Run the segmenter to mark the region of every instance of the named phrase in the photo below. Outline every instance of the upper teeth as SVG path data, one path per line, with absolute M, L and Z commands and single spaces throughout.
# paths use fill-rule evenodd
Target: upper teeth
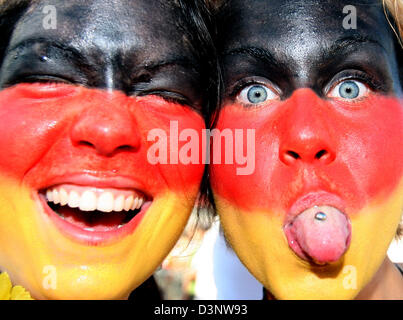
M 72 208 L 78 208 L 83 211 L 93 211 L 98 210 L 104 212 L 109 212 L 116 211 L 116 212 L 140 209 L 145 200 L 135 192 L 126 192 L 122 194 L 117 191 L 114 192 L 91 188 L 90 190 L 82 188 L 78 188 L 71 190 L 61 187 L 49 189 L 46 192 L 47 201 L 64 206 L 66 205 Z

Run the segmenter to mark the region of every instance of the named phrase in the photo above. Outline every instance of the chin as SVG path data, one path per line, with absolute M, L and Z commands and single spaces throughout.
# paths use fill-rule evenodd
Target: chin
M 357 212 L 348 212 L 351 223 L 351 237 L 347 250 L 334 262 L 319 264 L 302 259 L 291 249 L 283 230 L 284 222 L 284 214 L 279 210 L 243 210 L 232 202 L 215 194 L 216 205 L 220 216 L 225 235 L 231 245 L 243 263 L 248 269 L 276 299 L 292 300 L 299 299 L 307 300 L 312 299 L 354 299 L 358 294 L 372 279 L 386 257 L 388 247 L 393 239 L 400 221 L 403 205 L 403 179 L 400 185 L 387 195 L 383 195 L 368 201 L 367 205 Z
M 131 292 L 151 275 L 170 251 L 182 233 L 193 207 L 199 186 L 188 187 L 186 192 L 166 190 L 150 196 L 144 192 L 144 200 L 141 206 L 132 204 L 134 211 L 126 221 L 110 219 L 107 224 L 104 220 L 97 220 L 89 228 L 87 220 L 68 219 L 62 216 L 63 210 L 59 210 L 46 195 L 46 191 L 25 187 L 9 179 L 2 179 L 0 186 L 0 204 L 2 211 L 0 218 L 0 270 L 8 273 L 14 285 L 21 285 L 28 290 L 35 299 L 126 299 Z

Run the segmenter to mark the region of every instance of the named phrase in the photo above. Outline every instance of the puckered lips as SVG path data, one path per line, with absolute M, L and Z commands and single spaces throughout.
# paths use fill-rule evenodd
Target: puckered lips
M 71 239 L 85 244 L 94 245 L 108 244 L 133 232 L 152 202 L 152 197 L 144 192 L 139 184 L 126 178 L 100 179 L 86 175 L 74 175 L 68 178 L 58 179 L 56 183 L 38 191 L 39 200 L 46 214 L 59 230 L 63 234 Z
M 332 194 L 325 192 L 318 192 L 316 193 L 310 193 L 300 198 L 293 204 L 286 217 L 283 231 L 284 230 L 289 246 L 298 257 L 315 265 L 323 265 L 339 261 L 348 249 L 351 239 L 351 224 L 349 219 L 345 213 L 344 205 L 340 198 Z

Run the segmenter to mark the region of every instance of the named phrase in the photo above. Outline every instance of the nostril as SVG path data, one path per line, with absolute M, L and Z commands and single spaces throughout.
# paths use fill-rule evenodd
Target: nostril
M 323 149 L 321 150 L 320 151 L 316 153 L 315 158 L 317 159 L 321 159 L 321 158 L 326 156 L 328 153 L 326 150 Z
M 280 157 L 280 158 L 283 163 L 287 165 L 291 165 L 295 163 L 297 160 L 301 159 L 300 155 L 296 152 L 289 150 L 287 151 L 279 153 L 281 154 Z
M 78 142 L 78 145 L 81 146 L 85 146 L 94 148 L 95 146 L 90 142 L 83 140 L 82 140 Z
M 122 151 L 131 151 L 135 149 L 133 146 L 127 145 L 121 145 L 123 146 L 119 146 L 117 149 L 117 150 Z
M 293 151 L 287 151 L 286 154 L 291 157 L 295 159 L 300 159 L 300 155 L 297 153 Z

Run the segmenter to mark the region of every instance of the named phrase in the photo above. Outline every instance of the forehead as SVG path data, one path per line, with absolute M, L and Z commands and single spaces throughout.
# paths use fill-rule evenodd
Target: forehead
M 97 48 L 104 53 L 116 49 L 123 50 L 135 50 L 158 48 L 159 54 L 175 49 L 181 50 L 184 42 L 183 31 L 179 29 L 177 25 L 184 25 L 179 14 L 179 9 L 174 6 L 174 1 L 144 0 L 133 1 L 129 0 L 88 0 L 84 1 L 78 0 L 52 0 L 48 1 L 40 1 L 31 5 L 15 27 L 10 43 L 10 47 L 26 40 L 37 39 L 57 40 L 59 42 L 64 42 L 73 47 L 86 48 Z M 43 27 L 52 19 L 52 13 L 57 25 L 55 29 Z M 147 55 L 154 54 L 148 50 Z M 52 6 L 50 12 L 48 6 Z
M 303 51 L 308 48 L 322 47 L 331 44 L 339 38 L 355 36 L 366 38 L 385 44 L 385 37 L 390 40 L 390 28 L 384 14 L 381 0 L 325 0 L 321 1 L 313 0 L 280 0 L 272 1 L 252 0 L 248 1 L 236 0 L 231 0 L 222 13 L 224 17 L 221 32 L 226 35 L 222 43 L 226 50 L 246 45 L 251 46 L 285 48 L 282 52 L 296 50 Z M 346 6 L 355 7 L 357 27 L 352 29 L 344 27 L 343 20 L 349 19 L 351 11 L 342 12 Z M 298 46 L 292 46 L 298 40 Z

